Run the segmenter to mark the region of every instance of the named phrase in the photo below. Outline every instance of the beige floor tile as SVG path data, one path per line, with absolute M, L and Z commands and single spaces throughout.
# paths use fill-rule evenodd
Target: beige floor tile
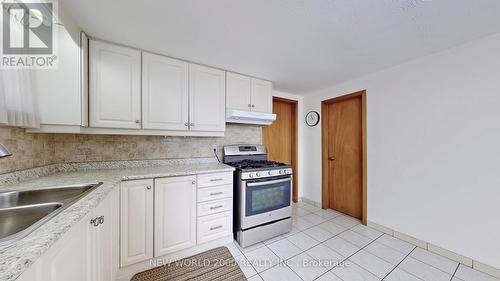
M 372 273 L 378 277 L 382 279 L 390 272 L 395 268 L 395 266 L 368 252 L 361 250 L 348 259 L 353 262 Z
M 299 275 L 302 280 L 307 281 L 311 281 L 317 278 L 326 272 L 328 270 L 320 264 L 320 262 L 314 259 L 305 253 L 303 253 L 297 256 L 296 256 L 288 261 L 288 266 L 298 275 Z
M 359 247 L 348 242 L 339 237 L 335 237 L 333 238 L 328 240 L 322 243 L 326 246 L 347 258 L 356 252 L 360 250 L 360 247 Z
M 309 249 L 313 247 L 318 244 L 320 243 L 313 238 L 302 232 L 301 232 L 288 237 L 287 236 L 288 242 L 289 241 L 299 248 L 304 251 Z
M 283 240 L 278 241 L 267 246 L 272 251 L 279 257 L 284 260 L 286 260 L 301 253 L 303 251 L 297 247 L 289 241 L 287 239 L 283 239 Z
M 256 271 L 259 273 L 274 266 L 278 264 L 281 259 L 273 253 L 270 249 L 265 246 L 244 254 L 247 259 Z
M 458 262 L 456 262 L 444 257 L 433 253 L 418 247 L 413 251 L 411 252 L 410 256 L 420 261 L 437 268 L 449 274 L 453 275 L 458 266 Z
M 305 231 L 303 232 L 312 237 L 316 240 L 320 242 L 326 241 L 327 240 L 331 238 L 335 235 L 328 231 L 324 229 L 319 227 L 320 226 L 316 226 L 311 228 L 305 230 Z
M 436 268 L 410 257 L 406 257 L 401 263 L 398 267 L 403 270 L 423 280 L 428 281 L 448 281 L 451 279 L 452 275 L 446 273 Z

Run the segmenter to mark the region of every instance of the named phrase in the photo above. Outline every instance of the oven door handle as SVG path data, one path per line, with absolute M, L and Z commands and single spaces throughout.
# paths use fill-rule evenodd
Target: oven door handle
M 291 178 L 285 178 L 287 179 L 282 179 L 270 181 L 257 182 L 253 183 L 247 183 L 246 185 L 250 187 L 253 186 L 259 186 L 273 184 L 284 182 L 291 181 Z

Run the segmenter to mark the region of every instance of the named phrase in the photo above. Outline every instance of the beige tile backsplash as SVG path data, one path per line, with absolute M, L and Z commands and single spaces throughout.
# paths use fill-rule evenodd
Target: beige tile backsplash
M 251 143 L 262 144 L 262 129 L 258 126 L 227 124 L 225 137 L 188 137 L 134 136 L 90 135 L 66 134 L 34 134 L 26 133 L 24 129 L 8 127 L 0 127 L 0 142 L 9 149 L 13 156 L 0 159 L 0 174 L 56 163 L 79 162 L 113 160 L 133 160 L 179 158 L 208 157 L 213 156 L 212 145 L 217 144 L 220 157 L 222 146 L 228 144 Z

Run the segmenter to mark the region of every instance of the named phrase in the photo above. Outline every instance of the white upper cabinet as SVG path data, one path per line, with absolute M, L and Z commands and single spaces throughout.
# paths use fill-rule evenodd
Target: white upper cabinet
M 272 83 L 268 81 L 251 78 L 251 103 L 252 111 L 261 112 L 272 113 Z
M 80 44 L 78 35 L 74 41 L 64 26 L 56 24 L 52 26 L 57 29 L 57 37 L 53 40 L 57 40 L 58 48 L 58 67 L 55 69 L 50 69 L 32 70 L 33 89 L 37 96 L 40 119 L 40 124 L 61 125 L 82 125 L 82 99 L 80 87 Z
M 188 130 L 189 115 L 188 114 L 188 82 L 189 80 L 188 63 L 158 55 L 147 53 L 143 53 L 142 60 L 142 101 L 143 129 L 150 129 L 175 130 Z
M 272 83 L 268 81 L 258 79 L 238 74 L 227 72 L 227 101 L 226 108 L 231 109 L 261 112 L 272 113 Z
M 225 72 L 220 70 L 194 64 L 189 64 L 189 94 L 190 130 L 195 131 L 204 131 L 221 132 L 225 131 Z
M 226 107 L 228 108 L 247 111 L 251 109 L 251 79 L 250 77 L 234 73 L 227 72 L 226 82 L 227 88 Z
M 90 127 L 113 128 L 121 128 L 136 129 L 141 128 L 141 52 L 137 50 L 99 41 L 90 40 L 89 45 L 89 93 Z

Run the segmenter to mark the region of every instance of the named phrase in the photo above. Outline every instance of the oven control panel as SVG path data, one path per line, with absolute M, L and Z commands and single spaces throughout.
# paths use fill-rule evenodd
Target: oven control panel
M 292 169 L 290 168 L 281 168 L 283 169 L 264 170 L 260 171 L 244 172 L 240 175 L 242 180 L 263 178 L 279 176 L 286 175 L 291 175 L 292 173 Z

